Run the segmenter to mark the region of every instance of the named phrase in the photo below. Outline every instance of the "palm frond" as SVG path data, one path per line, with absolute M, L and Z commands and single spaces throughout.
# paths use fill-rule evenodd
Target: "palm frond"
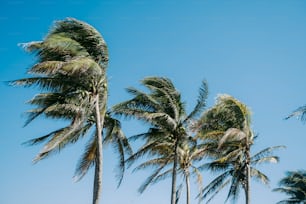
M 229 169 L 231 165 L 231 163 L 224 160 L 223 162 L 212 162 L 204 164 L 199 166 L 198 169 L 201 171 L 206 169 L 207 170 L 214 172 L 224 171 Z
M 224 132 L 226 131 L 220 130 L 210 130 L 212 131 L 208 131 L 204 133 L 202 131 L 198 132 L 197 136 L 195 137 L 198 138 L 199 138 L 203 140 L 208 140 L 212 139 L 215 140 L 219 138 L 224 135 Z
M 263 163 L 278 163 L 279 161 L 279 157 L 277 156 L 266 156 L 268 157 L 264 157 L 254 160 L 251 161 L 252 165 L 255 165 Z
M 116 168 L 116 178 L 118 181 L 117 188 L 119 187 L 123 179 L 123 177 L 125 170 L 125 157 L 124 144 L 123 146 L 121 139 L 117 137 L 113 143 L 112 144 L 114 145 L 112 145 L 115 150 L 115 151 L 118 155 L 119 159 L 119 161 Z
M 289 115 L 284 119 L 288 119 L 294 117 L 299 117 L 297 118 L 304 122 L 306 119 L 306 105 L 305 105 L 303 106 L 302 106 L 293 111 L 293 112 Z
M 96 157 L 97 143 L 96 138 L 94 135 L 90 140 L 90 141 L 86 146 L 85 150 L 78 163 L 77 166 L 74 177 L 76 181 L 78 181 L 82 179 L 87 172 L 90 167 L 94 165 Z
M 124 103 L 114 106 L 112 110 L 115 114 L 115 115 L 124 116 L 128 118 L 130 117 L 138 119 L 157 126 L 165 126 L 169 129 L 175 129 L 177 125 L 176 121 L 173 120 L 170 116 L 165 113 L 161 112 L 151 112 L 151 107 L 142 107 L 137 105 L 132 101 L 130 102 Z M 134 106 L 136 105 L 138 107 L 131 107 L 131 105 Z M 143 109 L 146 108 L 148 109 Z
M 248 125 L 246 126 L 249 126 L 250 122 L 250 118 L 251 114 L 249 108 L 248 110 L 247 106 L 242 103 L 238 100 L 231 96 L 226 94 L 222 94 L 224 95 L 219 95 L 218 99 L 216 99 L 220 102 L 218 102 L 221 106 L 228 107 L 241 117 Z
M 176 193 L 176 197 L 175 204 L 178 204 L 181 196 L 183 186 L 181 185 L 183 184 L 180 184 L 177 189 Z
M 146 169 L 149 168 L 155 168 L 161 166 L 159 165 L 169 164 L 171 162 L 171 158 L 167 157 L 161 157 L 157 158 L 151 159 L 140 164 L 136 167 L 134 168 L 133 172 Z
M 297 187 L 283 186 L 285 187 L 276 188 L 272 190 L 275 192 L 279 192 L 284 193 L 288 195 L 295 196 L 299 194 L 301 194 L 305 196 L 306 196 L 306 194 L 305 189 L 304 189 Z
M 150 134 L 151 136 L 151 133 L 139 133 L 141 134 L 137 134 L 129 137 L 128 140 L 130 142 L 131 142 L 142 139 L 142 140 L 149 137 Z
M 178 121 L 180 115 L 184 114 L 184 113 L 180 99 L 180 94 L 175 88 L 173 84 L 170 79 L 162 77 L 147 77 L 141 81 L 143 85 L 150 89 L 152 93 L 153 97 L 158 99 L 159 103 L 163 107 L 163 111 L 166 113 L 175 120 Z
M 102 76 L 102 71 L 97 63 L 91 59 L 87 57 L 77 57 L 65 62 L 57 61 L 44 61 L 33 66 L 29 71 L 29 73 L 38 74 L 42 74 L 46 76 L 50 76 L 54 77 L 59 76 L 67 76 L 76 77 L 80 78 L 77 80 L 83 81 L 89 77 L 93 79 L 98 78 Z
M 300 204 L 301 202 L 299 199 L 295 198 L 291 198 L 281 201 L 280 201 L 275 204 Z M 305 203 L 306 201 L 304 200 L 303 202 Z
M 210 197 L 207 201 L 206 203 L 210 203 L 216 195 L 228 185 L 230 184 L 230 179 L 226 180 L 222 185 L 219 186 L 221 187 L 217 188 L 214 192 L 212 192 Z
M 213 180 L 204 188 L 202 192 L 202 196 L 201 200 L 205 199 L 207 197 L 212 194 L 214 195 L 216 191 L 217 192 L 218 192 L 226 186 L 226 184 L 228 184 L 230 180 L 227 178 L 231 175 L 231 171 L 225 171 L 225 172 L 221 174 L 218 176 Z
M 286 203 L 286 201 L 293 203 L 304 203 L 306 200 L 306 171 L 304 170 L 300 170 L 296 171 L 290 171 L 286 172 L 286 176 L 279 181 L 279 186 L 281 187 L 273 189 L 273 191 L 284 193 L 291 197 L 287 199 L 279 202 L 280 203 Z
M 145 180 L 143 184 L 139 187 L 138 192 L 143 193 L 146 189 L 152 182 L 154 179 L 166 165 L 164 165 L 166 164 L 162 165 L 157 169 Z
M 64 128 L 60 128 L 62 129 L 59 129 L 55 131 L 53 131 L 46 135 L 36 138 L 29 140 L 23 143 L 23 144 L 28 145 L 34 145 L 39 144 L 46 141 L 47 140 L 54 135 L 64 130 Z
M 143 146 L 135 153 L 128 158 L 127 158 L 125 162 L 127 163 L 128 167 L 130 167 L 132 163 L 136 161 L 136 160 L 144 155 L 150 151 L 152 147 L 153 147 L 157 144 L 155 142 L 151 142 L 151 143 L 146 144 Z
M 160 105 L 156 99 L 149 94 L 147 94 L 143 92 L 132 87 L 129 88 L 127 88 L 126 91 L 130 94 L 134 96 L 134 97 L 132 100 L 128 101 L 130 103 L 125 103 L 129 105 L 127 106 L 141 108 L 143 107 L 146 111 L 147 109 L 149 110 L 154 111 L 160 110 Z
M 28 73 L 31 74 L 35 74 L 48 76 L 49 75 L 54 74 L 60 69 L 61 69 L 65 62 L 61 61 L 52 61 L 48 60 L 50 61 L 44 61 L 36 64 L 32 67 L 29 69 Z
M 23 43 L 18 43 L 18 46 L 22 47 L 24 49 L 28 52 L 33 52 L 38 50 L 41 49 L 43 42 L 44 41 L 31 41 L 33 42 Z
M 226 201 L 231 198 L 233 200 L 231 201 L 236 201 L 238 198 L 239 193 L 241 186 L 240 187 L 241 183 L 238 181 L 240 180 L 240 176 L 234 176 L 231 178 L 231 182 L 230 189 L 227 196 Z
M 27 44 L 24 45 L 24 46 L 28 52 L 29 51 L 36 53 L 39 62 L 52 61 L 65 61 L 77 56 L 81 56 L 88 57 L 89 53 L 76 41 L 70 38 L 65 36 L 62 34 L 50 34 L 52 35 L 48 35 L 44 41 L 39 43 L 35 42 L 31 42 Z
M 196 117 L 203 111 L 206 106 L 206 101 L 208 97 L 208 85 L 206 81 L 202 81 L 202 82 L 201 86 L 199 90 L 199 94 L 196 105 L 195 106 L 192 112 L 186 117 L 185 121 L 187 121 Z
M 142 84 L 150 89 L 154 91 L 156 88 L 163 89 L 176 92 L 175 91 L 175 88 L 173 84 L 169 78 L 161 77 L 147 77 L 142 80 L 141 81 Z
M 166 170 L 167 171 L 161 173 L 154 178 L 151 183 L 152 185 L 158 183 L 158 182 L 170 177 L 171 177 L 172 173 L 173 170 L 171 169 L 170 169 Z
M 264 184 L 267 185 L 269 184 L 269 179 L 265 174 L 258 170 L 254 168 L 251 168 L 250 171 L 252 178 L 254 178 Z
M 198 183 L 198 187 L 199 193 L 200 191 L 199 197 L 202 197 L 202 194 L 201 194 L 203 190 L 203 178 L 201 173 L 199 169 L 193 166 L 192 165 L 192 169 L 194 176 L 195 174 L 196 180 L 197 185 Z
M 34 158 L 33 162 L 35 163 L 46 157 L 51 153 L 55 151 L 59 151 L 61 148 L 65 146 L 74 134 L 80 130 L 80 123 L 78 122 L 76 122 L 64 128 L 60 131 L 56 132 L 50 140 L 45 144 L 43 148 L 38 155 Z
M 240 141 L 246 138 L 247 136 L 244 132 L 239 129 L 235 128 L 229 128 L 224 134 L 220 140 L 219 142 L 218 149 L 220 149 L 224 144 L 226 142 L 229 140 L 233 140 Z
M 57 21 L 54 26 L 50 33 L 50 35 L 57 34 L 63 34 L 67 37 L 72 39 L 80 43 L 82 47 L 84 47 L 87 51 L 94 59 L 97 62 L 104 68 L 106 68 L 108 63 L 108 51 L 107 46 L 102 36 L 101 35 L 95 28 L 88 24 L 82 21 L 72 18 L 66 18 L 65 20 Z
M 255 161 L 267 156 L 271 156 L 271 155 L 275 149 L 276 150 L 286 148 L 286 146 L 280 145 L 282 146 L 277 146 L 269 147 L 264 149 L 252 156 L 252 161 Z
M 62 86 L 63 88 L 63 81 L 70 82 L 67 79 L 61 80 L 57 78 L 49 77 L 33 77 L 31 78 L 25 78 L 9 82 L 10 85 L 15 86 L 21 86 L 26 87 L 37 86 L 42 89 L 47 90 L 56 90 L 54 91 L 61 89 Z

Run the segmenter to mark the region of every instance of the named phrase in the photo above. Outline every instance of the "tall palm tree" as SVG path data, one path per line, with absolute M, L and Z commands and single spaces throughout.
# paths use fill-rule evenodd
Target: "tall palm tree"
M 290 171 L 286 172 L 286 176 L 280 180 L 279 184 L 280 188 L 275 188 L 273 191 L 279 192 L 287 194 L 290 197 L 286 199 L 278 202 L 277 204 L 305 204 L 306 202 L 306 171 L 304 170 L 300 170 L 298 171 Z
M 176 181 L 179 155 L 178 150 L 179 146 L 189 137 L 187 127 L 202 111 L 206 105 L 207 91 L 207 86 L 206 82 L 203 82 L 199 92 L 199 96 L 194 110 L 187 116 L 184 104 L 181 100 L 181 95 L 175 88 L 172 82 L 168 78 L 158 77 L 147 77 L 140 82 L 148 89 L 148 93 L 132 88 L 128 88 L 127 91 L 134 96 L 133 98 L 114 106 L 112 110 L 118 115 L 135 118 L 149 124 L 150 126 L 149 130 L 145 133 L 135 136 L 134 139 L 141 139 L 145 140 L 145 144 L 129 159 L 130 161 L 135 160 L 146 154 L 152 156 L 165 155 L 162 151 L 169 151 L 169 161 L 163 165 L 173 164 L 171 172 L 172 177 L 171 196 L 171 204 L 176 204 Z M 163 166 L 160 166 L 152 176 L 157 175 L 161 170 Z M 159 148 L 163 146 L 169 147 L 169 149 Z M 151 177 L 147 178 L 150 180 Z
M 37 144 L 42 142 L 46 142 L 44 147 L 34 160 L 36 162 L 49 156 L 51 153 L 59 151 L 68 144 L 75 143 L 81 137 L 87 135 L 94 129 L 94 134 L 85 150 L 77 168 L 76 175 L 80 178 L 84 176 L 91 165 L 95 165 L 95 173 L 93 197 L 93 203 L 98 204 L 102 186 L 103 150 L 103 142 L 102 131 L 104 127 L 107 137 L 103 140 L 117 144 L 120 151 L 121 159 L 121 166 L 123 166 L 124 155 L 122 149 L 130 150 L 126 138 L 120 130 L 120 123 L 111 118 L 107 111 L 107 83 L 106 72 L 108 61 L 108 53 L 106 44 L 102 36 L 96 29 L 84 22 L 71 18 L 56 22 L 43 41 L 33 42 L 23 44 L 24 48 L 28 51 L 36 54 L 38 59 L 36 64 L 29 69 L 28 73 L 35 76 L 27 78 L 13 81 L 12 85 L 20 85 L 26 87 L 33 86 L 37 86 L 44 92 L 37 95 L 28 102 L 37 107 L 29 111 L 29 116 L 25 126 L 38 117 L 42 115 L 48 118 L 63 119 L 70 121 L 69 125 L 46 135 L 29 141 L 29 144 Z
M 256 164 L 265 161 L 275 162 L 279 160 L 276 156 L 261 157 L 268 153 L 273 149 L 281 147 L 268 148 L 253 156 L 257 159 L 255 161 L 251 156 L 250 149 L 252 144 L 254 143 L 254 136 L 251 127 L 251 115 L 246 105 L 229 95 L 219 95 L 216 105 L 204 114 L 199 122 L 200 126 L 200 133 L 199 137 L 208 142 L 214 148 L 210 148 L 208 153 L 214 161 L 212 163 L 203 166 L 211 170 L 216 171 L 220 170 L 224 172 L 207 186 L 203 198 L 212 192 L 216 193 L 231 182 L 227 178 L 232 177 L 230 192 L 229 190 L 228 198 L 233 196 L 234 200 L 240 187 L 245 190 L 246 204 L 250 204 L 250 183 L 251 175 L 262 179 L 263 183 L 266 183 L 267 177 L 259 171 L 251 167 L 252 164 Z
M 246 198 L 246 204 L 250 203 L 250 150 L 250 146 L 253 142 L 253 134 L 250 125 L 250 112 L 246 106 L 242 103 L 236 99 L 228 95 L 225 94 L 218 97 L 216 105 L 209 111 L 203 115 L 200 122 L 202 139 L 210 139 L 214 142 L 218 141 L 218 149 L 223 148 L 223 154 L 228 154 L 234 152 L 242 153 L 245 164 L 245 175 L 246 177 L 244 187 Z M 233 139 L 243 143 L 243 145 L 223 145 L 228 141 Z

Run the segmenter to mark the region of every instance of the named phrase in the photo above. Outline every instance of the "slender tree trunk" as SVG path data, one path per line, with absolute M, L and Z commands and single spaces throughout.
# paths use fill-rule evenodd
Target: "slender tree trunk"
M 252 135 L 248 121 L 247 117 L 246 119 L 245 117 L 243 127 L 243 131 L 245 134 L 246 135 L 245 140 L 245 151 L 246 169 L 246 175 L 245 192 L 245 202 L 246 204 L 250 204 L 250 181 L 251 177 L 250 166 L 250 159 L 251 161 L 250 154 L 250 139 Z
M 178 148 L 178 141 L 176 141 L 175 144 L 175 151 L 173 164 L 172 177 L 172 182 L 171 199 L 171 204 L 176 204 L 176 184 L 177 170 L 178 154 L 177 150 Z
M 250 170 L 250 148 L 249 139 L 247 135 L 246 140 L 246 179 L 245 196 L 246 204 L 250 204 L 250 177 L 251 179 Z
M 190 204 L 190 175 L 188 170 L 187 170 L 185 178 L 186 186 L 186 204 Z
M 96 124 L 96 128 L 97 136 L 96 134 L 98 144 L 97 147 L 95 165 L 95 173 L 93 191 L 93 204 L 99 204 L 100 197 L 102 190 L 102 183 L 103 163 L 103 146 L 102 129 L 104 121 L 104 117 L 106 110 L 106 104 L 107 94 L 103 94 L 103 106 L 102 111 L 100 111 L 99 94 L 96 95 L 95 106 Z

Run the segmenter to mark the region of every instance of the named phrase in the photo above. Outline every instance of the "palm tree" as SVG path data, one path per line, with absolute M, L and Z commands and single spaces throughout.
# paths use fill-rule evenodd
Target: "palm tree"
M 133 139 L 141 139 L 145 140 L 145 144 L 133 155 L 127 160 L 133 161 L 144 155 L 155 156 L 163 156 L 167 155 L 162 151 L 167 151 L 169 160 L 161 165 L 158 163 L 160 166 L 148 179 L 145 183 L 150 183 L 151 178 L 157 176 L 164 166 L 172 163 L 172 168 L 171 173 L 172 177 L 171 196 L 171 204 L 176 204 L 176 181 L 179 158 L 178 150 L 181 144 L 189 137 L 187 128 L 190 124 L 201 112 L 206 105 L 207 91 L 207 86 L 206 82 L 203 82 L 199 92 L 199 96 L 194 110 L 187 116 L 186 113 L 184 104 L 181 100 L 181 95 L 175 88 L 173 84 L 169 79 L 161 77 L 147 77 L 140 82 L 148 89 L 148 93 L 143 92 L 134 88 L 128 88 L 127 91 L 134 96 L 133 98 L 114 106 L 112 110 L 118 115 L 135 118 L 149 124 L 150 126 L 149 130 L 145 133 L 133 137 Z
M 199 170 L 195 165 L 196 162 L 200 161 L 204 158 L 205 154 L 205 145 L 201 144 L 197 145 L 192 141 L 187 141 L 187 140 L 178 147 L 178 163 L 177 174 L 183 177 L 186 188 L 186 203 L 189 204 L 190 202 L 190 176 L 195 175 L 197 184 L 199 185 L 199 190 L 201 193 L 202 187 L 202 178 L 201 174 Z M 173 161 L 174 156 L 171 144 L 162 143 L 162 145 L 158 144 L 154 147 L 155 151 L 151 152 L 150 156 L 153 157 L 154 152 L 156 154 L 154 158 L 146 160 L 137 166 L 134 171 L 150 169 L 150 170 L 154 169 L 153 173 L 145 180 L 138 190 L 141 193 L 143 193 L 149 185 L 152 185 L 158 182 L 171 176 L 172 170 L 170 166 Z M 178 203 L 179 197 L 180 187 L 176 194 L 176 203 Z M 129 163 L 135 161 L 133 156 L 126 161 Z
M 36 118 L 42 115 L 48 118 L 63 119 L 70 121 L 69 125 L 46 135 L 29 141 L 28 143 L 34 145 L 45 141 L 46 143 L 42 150 L 34 160 L 36 162 L 49 156 L 51 153 L 59 151 L 68 144 L 75 143 L 80 138 L 86 135 L 94 129 L 94 134 L 85 150 L 77 168 L 76 174 L 80 179 L 85 175 L 90 166 L 95 165 L 95 173 L 93 199 L 93 203 L 98 204 L 102 186 L 103 148 L 103 142 L 102 131 L 104 127 L 106 132 L 105 142 L 112 142 L 118 145 L 119 152 L 121 156 L 121 166 L 123 166 L 124 157 L 122 149 L 131 150 L 124 135 L 120 130 L 120 125 L 119 121 L 113 120 L 107 110 L 107 83 L 106 72 L 108 61 L 108 53 L 106 44 L 102 36 L 96 29 L 84 22 L 71 18 L 64 19 L 66 20 L 57 21 L 51 30 L 43 41 L 27 43 L 23 45 L 26 50 L 36 54 L 39 62 L 29 69 L 28 73 L 35 76 L 27 78 L 13 81 L 12 85 L 20 85 L 26 87 L 37 86 L 44 92 L 37 95 L 28 102 L 37 107 L 29 111 L 29 117 L 25 124 L 27 125 Z
M 275 188 L 273 191 L 279 192 L 287 194 L 289 198 L 278 202 L 277 204 L 305 204 L 306 202 L 306 171 L 304 170 L 301 170 L 297 171 L 290 171 L 286 172 L 286 176 L 280 180 L 279 184 L 280 188 Z
M 251 115 L 246 105 L 245 105 L 236 99 L 228 95 L 219 95 L 216 105 L 204 114 L 199 122 L 200 128 L 200 133 L 199 137 L 210 144 L 211 148 L 207 149 L 207 154 L 209 154 L 214 161 L 209 164 L 203 166 L 203 168 L 207 168 L 213 171 L 223 171 L 223 173 L 210 183 L 205 189 L 203 193 L 203 198 L 212 193 L 217 193 L 227 185 L 231 183 L 231 185 L 228 197 L 236 198 L 240 188 L 245 190 L 246 204 L 250 204 L 250 182 L 251 176 L 257 177 L 265 183 L 268 181 L 267 177 L 259 171 L 251 166 L 263 162 L 277 162 L 279 158 L 269 155 L 266 157 L 264 156 L 272 150 L 280 147 L 273 147 L 265 149 L 251 158 L 250 151 L 251 146 L 254 142 L 254 136 L 251 127 Z
M 202 178 L 200 170 L 196 165 L 196 163 L 197 163 L 203 160 L 203 159 L 206 155 L 207 145 L 205 144 L 199 144 L 195 145 L 187 141 L 183 144 L 181 148 L 179 148 L 179 173 L 181 173 L 182 174 L 185 181 L 186 189 L 186 204 L 190 204 L 190 177 L 193 173 L 196 177 L 196 181 L 198 184 L 200 193 L 200 195 L 203 190 L 202 183 Z
M 244 187 L 246 198 L 246 204 L 250 203 L 250 160 L 250 146 L 253 142 L 253 134 L 250 127 L 250 112 L 247 107 L 236 99 L 228 95 L 220 95 L 217 100 L 216 104 L 213 108 L 203 115 L 201 121 L 200 119 L 201 131 L 200 129 L 202 139 L 206 140 L 209 139 L 214 143 L 218 142 L 217 149 L 223 148 L 223 154 L 227 153 L 236 152 L 241 153 L 244 157 L 246 170 L 245 173 L 246 178 Z M 223 145 L 231 140 L 235 140 L 243 143 L 243 145 Z M 217 154 L 217 158 L 221 156 Z

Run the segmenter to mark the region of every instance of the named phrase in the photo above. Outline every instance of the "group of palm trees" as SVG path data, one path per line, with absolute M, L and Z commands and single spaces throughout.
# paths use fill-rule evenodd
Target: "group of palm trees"
M 112 107 L 107 107 L 108 88 L 106 72 L 108 63 L 108 53 L 106 44 L 103 38 L 96 29 L 84 22 L 72 18 L 68 18 L 56 22 L 49 33 L 42 41 L 23 44 L 24 49 L 37 55 L 37 63 L 28 70 L 30 77 L 13 81 L 12 84 L 27 87 L 36 86 L 42 91 L 28 102 L 36 107 L 28 112 L 29 116 L 26 125 L 38 117 L 43 116 L 54 119 L 64 119 L 68 122 L 64 127 L 27 142 L 32 145 L 45 143 L 40 153 L 35 157 L 34 162 L 41 160 L 86 136 L 90 138 L 81 157 L 76 169 L 76 178 L 81 179 L 87 172 L 90 167 L 94 167 L 93 204 L 99 204 L 102 187 L 103 153 L 103 146 L 111 143 L 119 155 L 118 170 L 118 187 L 122 180 L 126 167 L 133 165 L 135 161 L 140 161 L 135 170 L 149 169 L 152 173 L 139 188 L 139 192 L 143 192 L 148 186 L 171 176 L 171 204 L 178 204 L 182 185 L 178 183 L 178 177 L 183 177 L 186 188 L 186 204 L 190 204 L 190 176 L 194 174 L 199 187 L 198 200 L 208 202 L 220 191 L 229 185 L 228 197 L 224 200 L 231 198 L 234 202 L 238 197 L 239 190 L 244 190 L 246 203 L 250 203 L 250 181 L 253 176 L 266 185 L 269 181 L 268 177 L 256 168 L 255 165 L 268 162 L 278 162 L 279 158 L 273 155 L 273 151 L 284 146 L 269 147 L 255 154 L 251 154 L 251 149 L 257 137 L 251 128 L 251 114 L 246 105 L 229 95 L 220 95 L 213 107 L 207 109 L 206 104 L 208 89 L 206 81 L 202 82 L 194 109 L 188 114 L 180 93 L 175 87 L 170 79 L 163 77 L 146 77 L 140 82 L 144 89 L 128 88 L 127 92 L 131 95 L 131 99 L 120 103 Z M 120 122 L 121 116 L 130 119 L 135 119 L 145 122 L 148 128 L 145 132 L 127 138 L 122 131 Z M 202 174 L 204 170 L 220 173 L 217 177 L 204 187 L 202 180 Z M 288 193 L 287 187 L 293 188 L 294 182 L 289 183 L 285 180 L 281 180 L 283 187 L 275 190 Z M 303 191 L 297 195 L 304 195 L 304 201 L 299 201 L 305 204 L 305 172 L 301 172 L 302 180 L 299 184 Z M 140 139 L 143 143 L 136 151 L 132 151 L 130 143 Z

